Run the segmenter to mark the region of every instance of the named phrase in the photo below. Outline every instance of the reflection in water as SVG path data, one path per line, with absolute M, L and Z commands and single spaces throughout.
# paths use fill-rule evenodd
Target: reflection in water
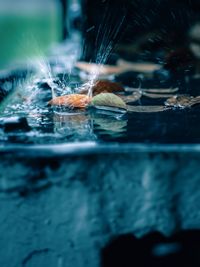
M 81 141 L 93 140 L 97 139 L 93 132 L 93 125 L 91 120 L 90 117 L 85 114 L 86 113 L 70 114 L 54 113 L 54 118 L 53 116 L 54 124 L 54 129 L 55 133 L 57 133 L 63 136 L 67 137 L 72 141 Z
M 71 141 L 77 141 L 97 140 L 99 135 L 106 134 L 113 137 L 118 137 L 122 136 L 126 133 L 127 121 L 122 115 L 113 115 L 112 113 L 108 114 L 96 113 L 88 113 L 90 114 L 82 113 L 65 114 L 59 113 L 54 113 L 53 119 L 54 123 L 54 132 L 67 138 Z
M 102 114 L 100 113 L 94 113 L 90 116 L 92 116 L 94 124 L 94 128 L 98 134 L 103 135 L 101 134 L 106 134 L 113 137 L 120 137 L 124 135 L 126 133 L 127 129 L 127 120 L 123 118 L 125 117 L 122 115 L 114 115 L 114 116 Z

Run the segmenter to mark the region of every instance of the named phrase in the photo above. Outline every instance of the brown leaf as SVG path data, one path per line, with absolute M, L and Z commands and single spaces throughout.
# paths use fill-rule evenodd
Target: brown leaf
M 118 83 L 113 82 L 105 80 L 99 80 L 91 87 L 92 93 L 92 95 L 95 96 L 101 93 L 116 93 L 123 92 L 124 90 L 124 88 Z M 82 94 L 87 94 L 89 90 L 90 89 L 86 87 L 79 92 Z

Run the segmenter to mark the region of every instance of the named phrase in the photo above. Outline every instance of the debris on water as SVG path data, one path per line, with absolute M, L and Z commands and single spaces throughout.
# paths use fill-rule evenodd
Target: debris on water
M 93 98 L 91 102 L 91 106 L 96 107 L 94 108 L 100 109 L 107 110 L 115 112 L 126 113 L 127 107 L 126 108 L 126 103 L 118 96 L 112 93 L 101 93 L 94 97 Z
M 63 106 L 67 107 L 71 109 L 78 108 L 82 109 L 86 108 L 91 101 L 91 97 L 87 96 L 88 95 L 78 94 L 72 94 L 68 95 L 65 95 L 53 98 L 52 100 L 48 102 L 49 105 L 56 106 Z
M 186 95 L 183 96 L 179 95 L 181 96 L 174 95 L 176 96 L 173 96 L 166 100 L 165 103 L 166 106 L 179 107 L 185 107 L 190 106 L 191 97 Z
M 197 104 L 200 104 L 200 96 L 195 97 L 187 95 L 176 95 L 166 100 L 165 105 L 167 106 L 183 108 L 190 107 Z

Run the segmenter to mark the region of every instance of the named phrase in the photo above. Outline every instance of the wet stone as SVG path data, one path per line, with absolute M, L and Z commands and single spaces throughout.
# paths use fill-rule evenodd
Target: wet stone
M 22 82 L 26 79 L 28 75 L 30 75 L 34 72 L 33 70 L 29 68 L 28 70 L 26 69 L 20 69 L 22 68 L 18 69 L 0 71 L 0 102 L 10 93 L 11 93 L 16 86 L 18 81 Z
M 21 131 L 25 132 L 30 131 L 31 127 L 29 126 L 26 118 L 24 117 L 19 117 L 15 116 L 15 117 L 4 118 L 0 120 L 0 127 L 3 128 L 4 132 L 7 133 L 12 132 Z
M 13 82 L 9 81 L 4 81 L 0 80 L 0 102 L 11 92 L 14 86 L 13 87 Z

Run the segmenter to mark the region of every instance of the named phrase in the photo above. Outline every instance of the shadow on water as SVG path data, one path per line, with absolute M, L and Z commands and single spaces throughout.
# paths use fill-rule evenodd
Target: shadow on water
M 200 266 L 200 248 L 199 244 L 200 240 L 200 231 L 194 230 L 190 230 L 186 231 L 183 231 L 172 236 L 173 237 L 168 238 L 157 232 L 151 233 L 141 238 L 137 238 L 130 234 L 122 235 L 115 238 L 103 249 L 101 254 L 102 258 L 101 266 L 104 267 L 135 267 L 145 267 L 149 266 L 158 267 L 180 266 L 189 267 L 195 267 Z

